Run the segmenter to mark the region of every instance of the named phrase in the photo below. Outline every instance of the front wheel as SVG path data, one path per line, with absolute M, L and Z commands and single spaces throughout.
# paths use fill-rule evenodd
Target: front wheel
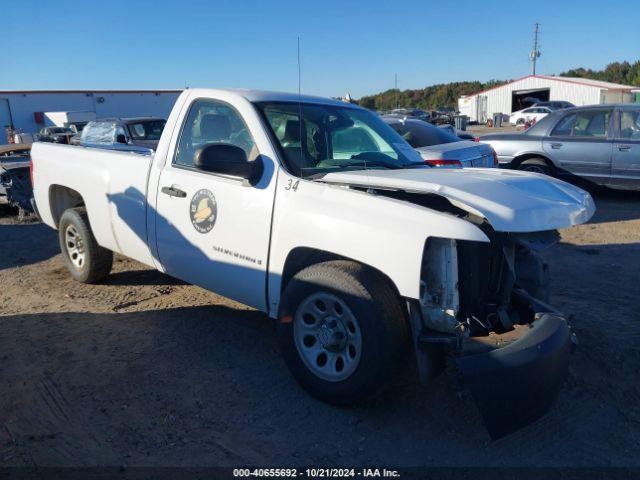
M 406 319 L 399 299 L 387 281 L 380 274 L 354 262 L 346 261 L 330 261 L 311 266 L 296 274 L 283 292 L 278 325 L 279 345 L 288 367 L 298 382 L 314 396 L 329 403 L 346 405 L 356 403 L 374 394 L 383 388 L 393 373 L 402 349 L 407 346 L 407 334 Z
M 58 230 L 61 252 L 69 271 L 75 280 L 84 283 L 96 283 L 106 277 L 111 271 L 113 260 L 113 253 L 98 244 L 92 232 L 85 207 L 67 209 L 61 217 Z

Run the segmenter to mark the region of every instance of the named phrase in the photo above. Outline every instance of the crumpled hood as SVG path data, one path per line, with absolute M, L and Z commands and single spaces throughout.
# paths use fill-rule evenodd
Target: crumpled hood
M 595 205 L 589 193 L 563 181 L 540 174 L 498 169 L 447 169 L 425 168 L 426 169 L 366 170 L 328 173 L 319 180 L 326 183 L 386 189 L 393 189 L 416 193 L 435 194 L 446 198 L 457 207 L 487 219 L 496 231 L 511 232 L 532 232 L 564 228 L 587 222 L 595 211 Z

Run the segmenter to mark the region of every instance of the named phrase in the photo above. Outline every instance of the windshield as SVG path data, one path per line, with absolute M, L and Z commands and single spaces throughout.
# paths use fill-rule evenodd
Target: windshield
M 159 140 L 166 122 L 165 120 L 148 120 L 129 124 L 128 127 L 130 131 L 131 138 L 134 140 Z
M 345 169 L 392 168 L 402 168 L 409 165 L 423 164 L 420 155 L 395 132 L 377 116 L 366 110 L 345 106 L 314 104 L 302 104 L 286 102 L 270 102 L 257 104 L 267 121 L 284 155 L 284 159 L 292 174 L 304 177 Z

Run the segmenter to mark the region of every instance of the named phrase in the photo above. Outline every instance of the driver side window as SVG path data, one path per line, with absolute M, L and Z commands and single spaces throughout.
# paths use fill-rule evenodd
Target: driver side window
M 246 152 L 248 160 L 254 160 L 258 153 L 248 128 L 239 114 L 234 108 L 225 103 L 213 100 L 200 99 L 195 101 L 192 105 L 183 126 L 173 162 L 175 164 L 192 167 L 195 152 L 203 146 L 215 143 L 233 145 L 241 148 Z

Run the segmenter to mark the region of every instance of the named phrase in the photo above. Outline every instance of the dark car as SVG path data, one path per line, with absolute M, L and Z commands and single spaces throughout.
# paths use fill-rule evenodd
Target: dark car
M 143 150 L 156 149 L 166 122 L 165 119 L 149 117 L 140 117 L 138 118 L 125 118 L 103 119 L 90 122 L 83 128 L 80 138 L 77 142 L 79 145 L 105 148 L 128 150 L 135 150 L 139 148 Z
M 482 136 L 481 140 L 491 145 L 497 153 L 500 166 L 557 176 L 578 176 L 600 185 L 626 189 L 640 189 L 640 104 L 613 104 L 578 107 L 554 111 L 523 133 L 501 134 Z
M 425 121 L 429 121 L 431 117 L 430 113 L 424 110 L 416 108 L 399 108 L 401 109 L 396 109 L 390 112 L 387 116 L 407 117 L 416 118 Z
M 69 127 L 45 127 L 40 130 L 38 137 L 38 141 L 51 142 L 53 143 L 68 144 L 71 137 L 73 137 L 76 133 Z
M 0 206 L 7 205 L 17 208 L 21 217 L 25 213 L 31 211 L 31 206 L 30 202 L 32 195 L 32 190 L 29 172 L 30 158 L 30 145 L 13 144 L 0 146 Z

